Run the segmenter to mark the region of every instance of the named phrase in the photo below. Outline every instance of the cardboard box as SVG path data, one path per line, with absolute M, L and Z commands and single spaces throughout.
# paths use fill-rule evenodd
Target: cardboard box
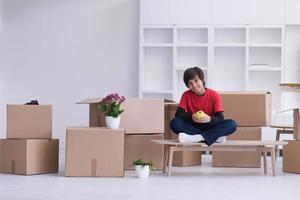
M 154 167 L 158 170 L 162 170 L 163 168 L 164 156 L 164 150 L 163 145 L 161 145 L 151 142 L 151 140 L 158 139 L 160 140 L 163 139 L 163 134 L 158 134 L 144 135 L 139 134 L 135 135 L 126 135 L 125 138 L 125 151 L 124 168 L 127 170 L 131 170 L 135 168 L 132 165 L 132 161 L 140 158 L 147 162 L 153 161 Z
M 181 166 L 179 167 L 194 166 L 201 165 L 201 163 L 202 153 L 198 151 L 181 151 L 179 152 L 174 152 L 173 157 L 173 166 Z M 171 135 L 171 139 L 178 139 L 178 135 L 172 132 Z
M 7 105 L 7 138 L 39 138 L 52 139 L 52 105 Z
M 53 173 L 58 172 L 58 161 L 59 143 L 59 139 L 1 139 L 0 142 L 1 149 L 0 151 L 1 163 L 0 167 L 2 173 L 8 173 L 26 175 L 38 174 L 47 173 Z
M 300 140 L 300 115 L 299 108 L 295 109 L 294 108 L 293 115 L 293 130 L 294 128 L 293 132 L 294 138 L 296 140 Z
M 295 173 L 300 173 L 300 158 L 299 154 L 300 150 L 300 141 L 289 141 L 289 143 L 288 144 L 283 146 L 283 170 L 284 172 Z
M 258 169 L 261 165 L 261 153 L 259 152 L 217 152 L 217 151 L 212 153 L 212 165 L 215 167 L 258 167 Z M 238 127 L 236 132 L 235 132 L 227 137 L 227 140 L 261 140 L 261 128 L 259 127 Z
M 234 119 L 238 126 L 252 127 L 267 126 L 271 125 L 271 114 L 272 108 L 271 106 L 272 102 L 271 97 L 271 93 L 267 92 L 219 92 L 221 96 L 222 101 L 224 108 L 224 115 L 226 119 Z
M 126 134 L 137 134 L 142 133 L 140 134 L 151 133 L 164 133 L 164 99 L 127 99 L 121 106 L 124 111 L 121 115 L 120 128 L 124 128 Z M 98 110 L 98 106 L 102 99 L 103 98 L 90 98 L 77 102 L 77 104 L 89 104 L 89 127 L 106 127 L 105 118 L 104 114 Z
M 173 157 L 173 166 L 178 166 L 182 167 L 187 166 L 194 166 L 201 165 L 201 152 L 193 151 L 185 151 L 183 152 L 174 152 Z M 170 102 L 169 103 L 165 103 L 165 138 L 168 139 L 178 139 L 178 136 L 171 130 L 170 126 L 170 122 L 175 116 L 176 111 L 178 106 L 178 103 Z M 166 153 L 166 148 L 165 151 Z
M 67 128 L 66 133 L 66 146 L 65 169 L 65 176 L 81 176 L 104 177 L 122 177 L 124 174 L 124 129 L 110 129 L 97 127 L 91 128 L 83 128 Z

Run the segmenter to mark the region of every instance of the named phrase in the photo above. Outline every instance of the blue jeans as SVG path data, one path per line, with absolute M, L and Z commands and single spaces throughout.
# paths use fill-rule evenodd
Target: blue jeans
M 190 135 L 201 134 L 205 140 L 206 144 L 210 146 L 212 144 L 220 137 L 223 136 L 227 136 L 234 132 L 235 131 L 237 126 L 235 121 L 231 119 L 227 119 L 217 123 L 216 125 L 212 126 L 207 123 L 201 123 L 203 124 L 197 123 L 189 123 L 185 121 L 181 118 L 175 117 L 175 118 L 171 120 L 170 125 L 171 129 L 177 134 L 181 132 L 183 132 Z

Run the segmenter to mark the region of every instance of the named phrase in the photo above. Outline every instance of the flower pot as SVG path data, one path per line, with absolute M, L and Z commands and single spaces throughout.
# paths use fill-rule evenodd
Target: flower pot
M 141 166 L 143 165 L 135 165 L 135 170 L 138 178 L 148 178 L 150 170 L 149 165 Z
M 107 127 L 111 129 L 118 129 L 120 124 L 120 116 L 119 116 L 116 118 L 115 118 L 111 116 L 106 116 L 105 118 Z

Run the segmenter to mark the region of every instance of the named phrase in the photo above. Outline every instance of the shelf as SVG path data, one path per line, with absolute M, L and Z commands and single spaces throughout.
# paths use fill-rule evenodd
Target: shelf
M 245 43 L 246 41 L 246 28 L 215 28 L 214 33 L 215 31 L 214 38 L 214 43 L 226 44 L 239 43 Z
M 281 48 L 273 47 L 250 47 L 249 52 L 249 65 L 260 64 L 264 64 L 268 66 L 281 66 L 281 57 L 282 53 L 281 52 Z
M 150 44 L 143 44 L 142 47 L 173 47 L 173 44 L 169 43 L 154 43 Z
M 280 72 L 282 71 L 281 67 L 270 66 L 260 67 L 256 67 L 250 66 L 249 71 L 276 71 Z
M 213 89 L 221 91 L 241 91 L 245 90 L 245 74 L 246 64 L 245 66 L 246 60 L 246 48 L 240 47 L 233 48 L 228 47 L 226 48 L 216 48 L 214 52 L 214 73 L 212 77 L 213 83 Z
M 249 35 L 249 39 L 250 43 L 271 43 L 280 43 L 282 42 L 281 31 L 282 30 L 281 27 L 273 28 L 275 27 L 266 28 L 250 27 L 249 31 L 250 31 Z
M 178 28 L 177 31 L 178 38 L 177 39 L 178 43 L 207 43 L 208 41 L 208 28 Z
M 208 48 L 206 47 L 190 47 L 192 48 L 186 47 L 178 47 L 177 50 L 177 61 L 175 65 L 180 66 L 184 67 L 182 68 L 187 68 L 197 66 L 201 67 L 202 66 L 207 66 L 208 64 Z
M 149 48 L 144 48 L 143 51 L 143 56 L 144 58 L 142 62 L 143 66 L 142 74 L 142 90 L 149 91 L 161 90 L 163 91 L 172 89 L 172 77 L 170 76 L 170 72 L 172 72 L 173 68 L 173 49 L 168 47 L 153 47 Z
M 224 44 L 218 43 L 220 44 L 214 44 L 214 47 L 246 47 L 246 44 L 242 43 L 232 43 Z
M 176 71 L 184 71 L 188 68 L 185 68 L 182 66 L 177 66 L 175 67 Z M 197 67 L 200 67 L 203 71 L 207 71 L 209 69 L 205 66 L 206 67 L 199 66 Z
M 278 47 L 278 48 L 282 47 L 282 44 L 280 43 L 273 43 L 275 44 L 269 43 L 271 44 L 266 43 L 263 43 L 259 44 L 251 44 L 248 46 L 253 47 Z
M 197 44 L 187 43 L 178 43 L 177 42 L 176 47 L 208 47 L 208 44 L 206 43 L 200 44 L 202 43 Z
M 145 28 L 143 32 L 144 40 L 143 40 L 145 44 L 152 43 L 173 43 L 173 29 L 171 28 Z

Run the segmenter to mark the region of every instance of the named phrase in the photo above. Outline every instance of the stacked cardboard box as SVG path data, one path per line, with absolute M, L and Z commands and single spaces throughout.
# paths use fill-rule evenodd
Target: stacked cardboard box
M 191 166 L 200 165 L 201 163 L 201 152 L 193 151 L 185 151 L 181 152 L 174 152 L 173 159 L 173 166 L 182 166 L 180 167 L 187 166 Z M 170 121 L 174 118 L 178 105 L 177 103 L 166 103 L 165 106 L 165 138 L 168 139 L 178 139 L 177 134 L 176 134 L 171 130 L 169 125 Z
M 124 174 L 123 166 L 124 160 L 124 129 L 110 129 L 98 127 L 81 127 L 79 128 L 67 128 L 66 133 L 66 141 L 65 172 L 65 176 L 72 176 L 115 177 L 122 177 Z
M 294 139 L 296 140 L 292 141 L 289 141 L 288 145 L 285 145 L 283 148 L 283 171 L 285 172 L 296 173 L 300 173 L 300 158 L 299 154 L 300 150 L 300 113 L 299 108 L 295 108 L 293 112 L 293 116 L 294 124 L 293 122 Z
M 129 170 L 133 169 L 132 161 L 140 158 L 146 161 L 153 161 L 156 169 L 163 170 L 163 164 L 164 152 L 162 146 L 151 142 L 152 139 L 164 139 L 164 99 L 133 99 L 128 99 L 122 104 L 122 108 L 124 111 L 121 115 L 120 128 L 125 130 L 124 149 L 124 169 Z M 103 98 L 88 98 L 77 103 L 80 104 L 89 104 L 89 127 L 106 127 L 105 118 L 104 114 L 98 110 L 98 106 L 102 99 Z
M 226 138 L 229 140 L 261 140 L 261 127 L 265 126 L 269 126 L 271 121 L 271 94 L 268 92 L 220 92 L 221 97 L 224 108 L 224 113 L 225 119 L 234 119 L 237 123 L 238 128 L 236 132 Z M 261 154 L 254 152 L 213 152 L 213 158 L 212 165 L 218 167 L 261 167 Z
M 58 139 L 52 139 L 52 105 L 7 105 L 7 139 L 0 139 L 0 168 L 2 173 L 8 173 L 28 175 L 34 174 L 58 172 L 58 157 L 59 143 Z

